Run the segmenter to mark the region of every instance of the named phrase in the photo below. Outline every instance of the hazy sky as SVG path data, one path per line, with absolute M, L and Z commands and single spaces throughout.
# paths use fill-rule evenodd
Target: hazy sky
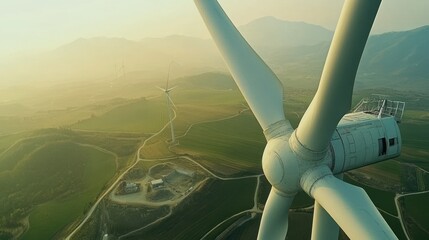
M 0 0 L 0 59 L 12 55 L 49 50 L 72 41 L 81 37 L 87 38 L 100 36 L 113 37 L 120 37 L 137 40 L 146 37 L 155 37 L 179 34 L 202 37 L 208 36 L 192 0 L 36 0 Z M 236 24 L 241 25 L 259 17 L 270 15 L 282 19 L 307 22 L 321 25 L 329 29 L 334 29 L 342 5 L 344 0 L 220 0 L 221 4 Z M 428 12 L 429 8 L 429 0 L 383 0 L 373 31 L 377 33 L 389 31 L 410 29 L 429 24 Z

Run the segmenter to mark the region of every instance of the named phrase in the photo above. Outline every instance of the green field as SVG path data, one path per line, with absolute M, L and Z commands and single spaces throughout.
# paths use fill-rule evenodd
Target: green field
M 364 185 L 360 183 L 355 181 L 346 175 L 345 174 L 344 179 L 345 181 L 352 184 L 363 188 L 369 196 L 376 207 L 378 207 L 394 215 L 397 215 L 396 206 L 394 201 L 395 193 L 386 191 L 383 191 L 367 185 Z
M 0 136 L 0 159 L 1 157 L 5 151 L 20 139 L 25 137 L 28 133 L 16 133 L 18 134 L 13 134 L 2 136 Z
M 236 240 L 240 239 L 244 240 L 251 239 L 256 239 L 258 232 L 260 222 L 261 218 L 261 214 L 253 219 L 245 223 L 239 227 L 234 230 L 226 239 L 231 240 Z
M 179 150 L 185 152 L 195 153 L 203 158 L 207 159 L 215 164 L 224 165 L 240 169 L 245 169 L 260 173 L 261 167 L 261 158 L 266 141 L 254 116 L 250 112 L 246 112 L 238 116 L 230 119 L 219 121 L 200 124 L 194 126 L 185 137 L 179 139 L 180 143 Z
M 208 72 L 197 75 L 176 79 L 177 85 L 181 86 L 185 86 L 187 88 L 197 89 L 220 90 L 236 90 L 238 89 L 232 77 L 228 74 L 221 72 Z
M 401 133 L 403 139 L 403 143 L 405 146 L 409 146 L 414 148 L 423 149 L 427 149 L 427 146 L 429 146 L 429 138 L 426 136 L 429 136 L 429 124 L 427 120 L 424 124 L 423 122 L 417 123 L 406 123 L 406 122 L 400 125 Z
M 94 114 L 89 118 L 80 120 L 73 124 L 71 128 L 98 131 L 121 132 L 130 132 L 151 133 L 160 130 L 168 120 L 168 113 L 166 104 L 166 100 L 162 91 L 154 92 L 150 98 L 143 98 L 132 100 L 122 101 L 122 104 L 102 114 Z M 178 88 L 171 91 L 170 95 L 176 106 L 177 118 L 174 125 L 178 125 L 178 131 L 184 132 L 187 126 L 195 122 L 202 121 L 215 118 L 219 116 L 224 117 L 239 110 L 237 106 L 244 102 L 244 100 L 238 91 L 222 91 L 216 92 L 216 87 L 208 87 L 204 85 L 205 80 L 197 77 L 190 77 L 177 80 L 177 84 Z M 210 80 L 214 85 L 218 84 L 213 80 L 225 79 L 224 82 L 235 85 L 229 76 L 222 74 L 209 74 L 205 77 Z M 222 84 L 217 88 L 222 88 Z
M 92 116 L 88 119 L 82 120 L 73 125 L 71 128 L 95 131 L 118 132 L 135 132 L 146 133 L 155 132 L 162 128 L 163 125 L 168 121 L 167 108 L 165 103 L 159 99 L 155 101 L 150 101 L 143 98 L 113 109 L 99 116 Z
M 0 135 L 11 135 L 28 131 L 35 131 L 46 128 L 60 128 L 74 124 L 79 121 L 103 114 L 111 110 L 111 109 L 129 102 L 129 100 L 117 99 L 113 99 L 113 100 L 101 102 L 97 104 L 91 104 L 75 107 L 66 107 L 44 110 L 35 109 L 31 110 L 35 112 L 22 116 L 13 112 L 9 113 L 12 115 L 4 116 L 0 115 Z
M 41 132 L 30 134 L 25 138 L 19 139 L 18 143 L 11 148 L 4 152 L 0 156 L 0 172 L 3 172 L 7 170 L 10 171 L 14 169 L 18 163 L 25 159 L 35 151 L 42 146 L 47 143 L 53 143 L 51 142 L 70 140 L 70 137 L 65 135 L 59 131 L 48 133 L 43 131 L 39 131 Z
M 312 217 L 312 213 L 296 212 L 289 212 L 288 232 L 286 238 L 287 239 L 310 239 L 311 237 Z M 253 220 L 247 222 L 238 228 L 234 230 L 230 236 L 225 239 L 232 240 L 239 240 L 256 239 L 258 232 L 260 222 L 261 218 L 261 214 Z
M 381 214 L 388 224 L 398 238 L 403 240 L 407 239 L 402 229 L 402 227 L 399 220 L 398 219 L 384 213 L 381 213 Z
M 252 208 L 253 204 L 253 196 L 256 182 L 256 178 L 247 179 L 228 181 L 223 181 L 215 180 L 211 182 L 201 191 L 193 194 L 193 196 L 177 208 L 172 216 L 159 224 L 134 236 L 130 236 L 128 239 L 155 239 L 199 239 L 211 229 L 222 221 L 239 212 Z
M 135 159 L 135 154 L 138 148 L 146 137 L 148 135 L 134 134 L 120 133 L 116 134 L 112 133 L 88 132 L 78 132 L 73 140 L 80 143 L 85 144 L 93 145 L 110 152 L 118 157 L 117 166 L 118 170 L 122 169 L 129 164 L 129 162 Z
M 72 143 L 65 143 L 63 144 L 55 144 L 50 148 L 44 149 L 42 155 L 49 154 L 52 159 L 58 159 L 61 157 L 72 165 L 75 165 L 76 170 L 70 170 L 70 164 L 67 172 L 74 171 L 68 174 L 64 172 L 60 174 L 67 174 L 70 179 L 76 176 L 75 171 L 81 171 L 76 187 L 71 185 L 67 187 L 75 190 L 68 197 L 52 200 L 37 206 L 31 211 L 29 220 L 30 222 L 30 230 L 24 234 L 23 239 L 47 239 L 51 238 L 61 229 L 72 222 L 89 208 L 91 202 L 94 202 L 97 196 L 104 187 L 105 183 L 112 177 L 115 172 L 115 167 L 114 156 L 99 151 L 92 148 L 79 146 Z M 57 150 L 52 148 L 70 148 L 66 150 L 65 149 Z M 66 179 L 63 184 L 67 185 Z M 36 185 L 34 188 L 40 187 Z
M 429 208 L 428 204 L 429 200 L 429 193 L 424 193 L 426 194 L 412 195 L 404 197 L 404 204 L 406 211 L 406 217 L 408 224 L 407 226 L 410 228 L 413 239 L 422 239 L 426 238 L 429 234 L 429 218 Z
M 83 213 L 112 177 L 116 171 L 115 155 L 103 152 L 89 145 L 82 145 L 72 140 L 78 138 L 75 133 L 65 130 L 46 129 L 35 133 L 28 133 L 26 138 L 21 140 L 0 157 L 0 199 L 2 203 L 0 207 L 1 222 L 0 226 L 11 228 L 17 227 L 17 221 L 29 214 L 30 229 L 25 235 L 24 239 L 49 239 L 66 225 L 72 222 Z
M 228 233 L 225 233 L 226 229 L 227 231 L 229 227 L 237 221 L 239 221 L 244 218 L 249 218 L 250 214 L 251 213 L 245 213 L 241 214 L 231 218 L 224 222 L 220 225 L 203 239 L 217 239 L 215 238 L 222 234 L 228 236 Z

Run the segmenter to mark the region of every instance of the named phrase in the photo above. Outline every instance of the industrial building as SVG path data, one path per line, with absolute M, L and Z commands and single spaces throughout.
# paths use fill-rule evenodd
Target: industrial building
M 140 191 L 140 183 L 138 183 L 122 181 L 119 185 L 117 191 L 118 194 L 128 194 L 138 192 Z
M 164 183 L 163 179 L 154 179 L 156 180 L 152 180 L 150 183 L 150 184 L 152 188 L 152 189 L 156 189 L 163 188 L 164 187 Z

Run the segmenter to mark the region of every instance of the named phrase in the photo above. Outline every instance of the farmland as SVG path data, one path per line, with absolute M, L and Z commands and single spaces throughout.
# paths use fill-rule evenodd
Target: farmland
M 1 210 L 4 217 L 0 229 L 5 235 L 16 224 L 21 224 L 27 217 L 30 228 L 21 238 L 25 239 L 44 238 L 61 238 L 69 232 L 70 224 L 81 219 L 99 194 L 136 160 L 136 151 L 148 137 L 162 128 L 168 121 L 168 114 L 163 94 L 152 89 L 127 99 L 100 100 L 96 103 L 65 110 L 54 110 L 34 113 L 37 121 L 27 118 L 13 124 L 8 116 L 12 128 L 4 127 L 5 135 L 0 136 L 0 173 L 1 201 L 6 203 Z M 155 137 L 150 139 L 137 157 L 144 159 L 153 159 L 183 155 L 189 157 L 220 176 L 235 177 L 261 173 L 261 157 L 266 141 L 258 124 L 241 95 L 228 75 L 217 73 L 207 73 L 191 77 L 175 79 L 170 84 L 179 86 L 171 94 L 176 107 L 175 130 L 179 144 L 171 148 L 168 144 L 170 134 L 168 128 Z M 365 189 L 377 207 L 388 213 L 384 215 L 400 238 L 404 239 L 399 221 L 388 214 L 397 215 L 394 199 L 396 193 L 410 188 L 414 182 L 427 182 L 429 166 L 427 112 L 422 106 L 422 101 L 429 101 L 426 95 L 420 96 L 419 101 L 413 101 L 413 94 L 392 90 L 393 95 L 408 103 L 401 127 L 403 142 L 403 153 L 399 158 L 352 171 L 346 180 Z M 205 186 L 174 208 L 170 217 L 153 226 L 128 236 L 137 239 L 144 235 L 151 239 L 176 237 L 180 239 L 201 237 L 222 221 L 241 211 L 252 208 L 256 178 L 223 181 L 212 179 Z M 419 211 L 426 195 L 405 196 L 401 201 L 401 209 L 406 212 L 407 227 L 411 236 L 423 237 L 427 228 L 427 221 Z M 296 128 L 315 90 L 300 89 L 286 89 L 284 106 L 287 117 Z M 311 222 L 311 212 L 302 212 L 297 209 L 311 206 L 313 200 L 302 192 L 297 195 L 292 207 L 290 226 L 298 229 L 304 224 L 308 230 Z M 257 213 L 255 218 L 231 233 L 234 238 L 247 239 L 255 236 L 260 217 Z M 148 211 L 158 211 L 130 205 L 126 216 L 118 213 L 124 206 L 118 207 L 114 206 L 111 213 L 116 223 L 129 216 L 140 216 Z M 269 191 L 270 185 L 262 178 L 258 196 L 258 205 L 262 207 Z M 97 210 L 89 224 L 99 223 L 102 215 L 108 208 Z M 138 223 L 127 228 L 123 223 L 116 233 L 123 234 L 139 227 Z M 372 183 L 359 183 L 353 178 L 360 175 L 371 176 Z M 371 91 L 364 90 L 355 92 L 354 103 L 358 102 L 361 96 L 367 96 Z M 292 229 L 289 235 L 294 238 L 309 238 Z M 414 174 L 417 167 L 423 168 L 420 179 L 406 174 Z M 153 161 L 136 165 L 146 169 L 157 161 Z M 223 224 L 213 233 L 221 233 L 229 224 Z M 20 128 L 27 122 L 33 122 L 30 128 Z M 161 216 L 167 215 L 167 208 L 159 210 Z M 75 236 L 85 235 L 84 230 Z M 404 185 L 404 179 L 408 179 L 408 183 Z M 49 129 L 36 130 L 45 127 Z M 420 188 L 425 189 L 424 183 Z
M 407 210 L 405 214 L 408 221 L 411 234 L 414 239 L 422 239 L 427 237 L 429 230 L 429 226 L 423 223 L 429 222 L 428 213 L 427 215 L 428 209 L 427 203 L 429 200 L 429 193 L 424 194 L 404 196 L 404 205 Z M 418 208 L 413 206 L 419 206 Z
M 143 236 L 148 239 L 195 239 L 201 237 L 218 223 L 236 213 L 252 208 L 253 204 L 253 197 L 255 186 L 255 179 L 244 179 L 242 180 L 222 181 L 216 180 L 211 182 L 205 187 L 203 191 L 195 193 L 191 199 L 184 203 L 176 209 L 173 215 L 156 226 L 140 233 L 136 236 L 127 238 L 128 239 L 139 239 Z
M 141 140 L 120 140 L 100 138 L 93 134 L 80 134 L 69 130 L 55 129 L 47 129 L 25 134 L 25 138 L 18 140 L 5 151 L 0 157 L 0 185 L 2 190 L 0 196 L 3 203 L 0 210 L 2 217 L 1 229 L 6 237 L 9 231 L 3 228 L 10 229 L 22 229 L 17 231 L 23 231 L 28 227 L 19 222 L 29 214 L 29 228 L 24 235 L 24 239 L 44 239 L 51 238 L 60 230 L 74 221 L 83 214 L 107 183 L 114 175 L 118 167 L 125 164 L 134 152 L 131 144 L 137 144 Z M 109 144 L 114 145 L 122 141 L 122 145 L 131 147 L 131 153 L 117 148 L 110 148 L 117 153 L 107 151 L 102 148 L 90 143 L 95 143 L 106 148 Z M 50 224 L 46 224 L 51 218 L 56 220 Z
M 92 116 L 88 119 L 82 120 L 71 126 L 74 128 L 84 130 L 111 132 L 135 132 L 148 133 L 155 132 L 163 126 L 167 121 L 167 116 L 166 107 L 163 101 L 149 101 L 145 99 L 139 99 L 125 105 L 119 106 L 99 116 Z
M 210 165 L 224 165 L 240 169 L 248 169 L 257 173 L 261 172 L 261 166 L 260 161 L 265 144 L 265 140 L 253 115 L 247 112 L 237 117 L 220 121 L 196 125 L 189 132 L 185 137 L 179 139 L 180 143 L 179 152 L 190 152 L 203 153 L 198 157 L 215 162 Z
M 18 218 L 22 217 L 25 213 L 30 212 L 30 230 L 26 233 L 27 239 L 42 238 L 50 238 L 61 228 L 68 224 L 81 214 L 115 172 L 115 165 L 114 156 L 110 156 L 97 150 L 70 142 L 55 142 L 35 149 L 30 155 L 24 157 L 11 171 L 3 170 L 0 182 L 2 191 L 8 199 L 3 206 L 2 213 L 6 214 L 15 207 L 15 211 L 11 213 Z M 55 224 L 39 228 L 37 227 L 51 217 L 55 217 Z M 34 209 L 27 207 L 36 205 Z

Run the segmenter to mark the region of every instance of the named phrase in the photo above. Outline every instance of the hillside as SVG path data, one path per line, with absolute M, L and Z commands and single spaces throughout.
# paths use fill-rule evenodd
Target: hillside
M 52 237 L 55 232 L 79 217 L 86 208 L 89 202 L 93 200 L 104 185 L 113 175 L 115 171 L 115 165 L 114 156 L 100 151 L 92 147 L 84 146 L 71 141 L 65 136 L 54 134 L 49 134 L 22 140 L 0 157 L 0 200 L 2 204 L 0 208 L 0 239 L 13 239 L 12 235 L 18 235 L 26 228 L 21 219 L 30 214 L 30 230 L 25 234 L 33 236 L 26 239 L 47 239 Z M 69 208 L 65 210 L 57 207 L 54 211 L 50 205 L 60 202 L 69 203 Z M 37 229 L 36 225 L 44 224 L 51 219 L 56 219 L 55 223 Z M 40 208 L 44 208 L 43 214 L 33 215 L 33 210 Z
M 164 77 L 168 68 L 169 63 L 173 60 L 180 66 L 174 69 L 176 75 L 197 73 L 212 70 L 217 66 L 222 65 L 221 59 L 213 60 L 213 56 L 217 54 L 215 47 L 211 41 L 202 39 L 182 36 L 170 36 L 163 38 L 146 38 L 139 41 L 134 41 L 121 38 L 112 38 L 102 37 L 85 39 L 81 38 L 31 59 L 26 59 L 18 64 L 12 65 L 11 71 L 2 74 L 9 78 L 17 78 L 23 81 L 45 81 L 53 80 L 57 82 L 80 81 L 93 81 L 99 79 L 108 79 L 117 78 L 125 73 L 136 72 L 142 72 L 149 77 Z
M 359 88 L 365 88 L 384 87 L 417 91 L 425 91 L 429 90 L 429 84 L 426 83 L 429 78 L 429 46 L 427 43 L 429 40 L 429 25 L 411 30 L 400 32 L 393 32 L 370 36 L 363 54 L 358 72 L 356 86 Z M 281 79 L 286 80 L 286 84 L 296 87 L 307 87 L 316 86 L 323 68 L 324 63 L 329 47 L 329 42 L 324 41 L 311 46 L 302 46 L 290 47 L 286 45 L 280 46 L 277 50 L 268 53 L 260 50 L 262 56 L 279 76 Z M 272 36 L 266 34 L 267 42 Z M 257 50 L 259 46 L 254 46 Z
M 260 18 L 238 28 L 243 35 L 249 42 L 253 46 L 262 50 L 274 50 L 285 47 L 309 46 L 317 44 L 321 42 L 330 41 L 333 35 L 333 32 L 317 25 L 310 24 L 303 22 L 295 22 L 283 20 L 268 16 Z
M 88 82 L 95 79 L 106 82 L 124 75 L 136 75 L 132 79 L 142 82 L 148 79 L 165 79 L 168 66 L 172 60 L 176 63 L 172 70 L 175 77 L 197 74 L 210 71 L 227 71 L 225 65 L 211 40 L 182 36 L 171 36 L 162 38 L 148 38 L 137 41 L 133 41 L 121 38 L 104 38 L 79 39 L 39 56 L 26 59 L 18 64 L 11 64 L 8 70 L 0 73 L 0 77 L 28 81 L 47 81 L 64 82 L 77 81 Z M 300 22 L 290 22 L 268 17 L 264 17 L 251 22 L 239 28 L 255 49 L 273 69 L 283 81 L 294 87 L 313 87 L 317 85 L 329 46 L 329 42 L 332 37 L 332 32 L 319 26 Z M 429 77 L 429 47 L 427 43 L 429 36 L 429 25 L 412 30 L 401 32 L 394 32 L 371 36 L 369 40 L 363 57 L 358 75 L 358 87 L 387 86 L 397 88 L 402 88 L 403 82 L 408 82 L 407 87 L 411 90 L 425 90 L 429 88 L 425 82 Z
M 429 26 L 425 26 L 404 32 L 392 32 L 373 36 L 369 39 L 362 61 L 361 69 L 363 73 L 381 75 L 386 77 L 386 80 L 399 84 L 404 85 L 404 83 L 415 84 L 415 87 L 422 87 L 428 90 L 429 68 Z

